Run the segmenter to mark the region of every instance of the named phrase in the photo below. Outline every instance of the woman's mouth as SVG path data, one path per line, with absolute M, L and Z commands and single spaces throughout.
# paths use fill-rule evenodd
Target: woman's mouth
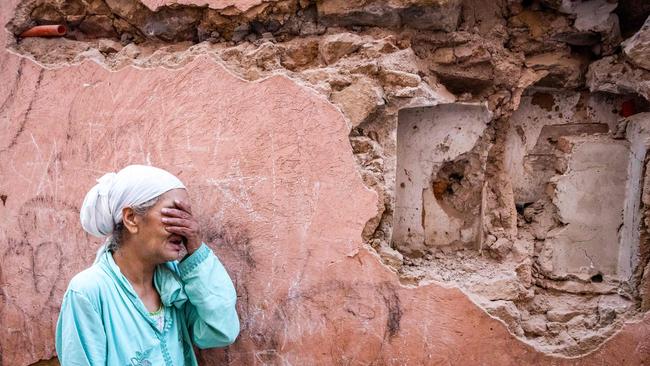
M 184 239 L 180 236 L 172 236 L 174 237 L 170 237 L 170 238 L 168 241 L 175 246 L 179 247 L 179 249 L 182 248 L 182 247 L 184 243 Z

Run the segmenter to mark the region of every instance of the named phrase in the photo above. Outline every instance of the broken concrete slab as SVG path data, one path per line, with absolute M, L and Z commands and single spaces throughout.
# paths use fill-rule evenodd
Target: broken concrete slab
M 641 259 L 641 249 L 643 245 L 640 239 L 645 236 L 642 231 L 645 218 L 645 214 L 640 214 L 642 205 L 646 204 L 644 199 L 647 195 L 647 191 L 646 162 L 648 151 L 650 147 L 650 113 L 640 113 L 626 119 L 626 127 L 625 136 L 630 145 L 630 149 L 628 161 L 626 189 L 627 195 L 624 208 L 623 225 L 621 229 L 621 248 L 618 259 L 618 270 L 621 276 L 632 277 Z M 642 262 L 640 266 L 646 266 Z
M 564 226 L 546 238 L 546 245 L 553 251 L 553 275 L 564 277 L 570 274 L 585 273 L 589 275 L 618 276 L 619 229 L 623 223 L 623 216 L 629 147 L 627 141 L 613 140 L 604 137 L 566 137 L 574 145 L 569 156 L 567 172 L 551 179 L 555 186 L 553 202 L 558 209 L 559 217 Z

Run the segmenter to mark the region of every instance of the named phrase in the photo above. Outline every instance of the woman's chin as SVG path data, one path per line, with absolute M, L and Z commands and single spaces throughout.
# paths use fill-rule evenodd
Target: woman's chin
M 168 242 L 166 246 L 166 253 L 168 253 L 167 257 L 171 259 L 168 260 L 177 260 L 183 251 L 184 249 L 182 244 L 177 244 Z

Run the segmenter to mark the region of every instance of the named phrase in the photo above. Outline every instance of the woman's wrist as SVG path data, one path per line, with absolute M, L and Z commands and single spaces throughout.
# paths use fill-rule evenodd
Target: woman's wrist
M 188 243 L 186 245 L 187 254 L 188 256 L 192 254 L 201 247 L 202 241 L 198 240 L 194 241 L 188 241 Z
M 188 275 L 201 263 L 210 255 L 211 251 L 209 247 L 202 243 L 199 247 L 194 253 L 190 254 L 189 253 L 180 261 L 178 266 L 182 280 Z

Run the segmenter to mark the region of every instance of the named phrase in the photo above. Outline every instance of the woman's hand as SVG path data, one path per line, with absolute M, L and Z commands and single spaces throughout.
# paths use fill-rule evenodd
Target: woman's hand
M 161 221 L 166 225 L 166 229 L 168 232 L 182 236 L 187 240 L 185 244 L 189 256 L 190 255 L 199 248 L 202 242 L 200 232 L 199 224 L 193 216 L 189 202 L 176 200 L 174 201 L 176 208 L 164 208 L 160 211 L 164 216 Z

